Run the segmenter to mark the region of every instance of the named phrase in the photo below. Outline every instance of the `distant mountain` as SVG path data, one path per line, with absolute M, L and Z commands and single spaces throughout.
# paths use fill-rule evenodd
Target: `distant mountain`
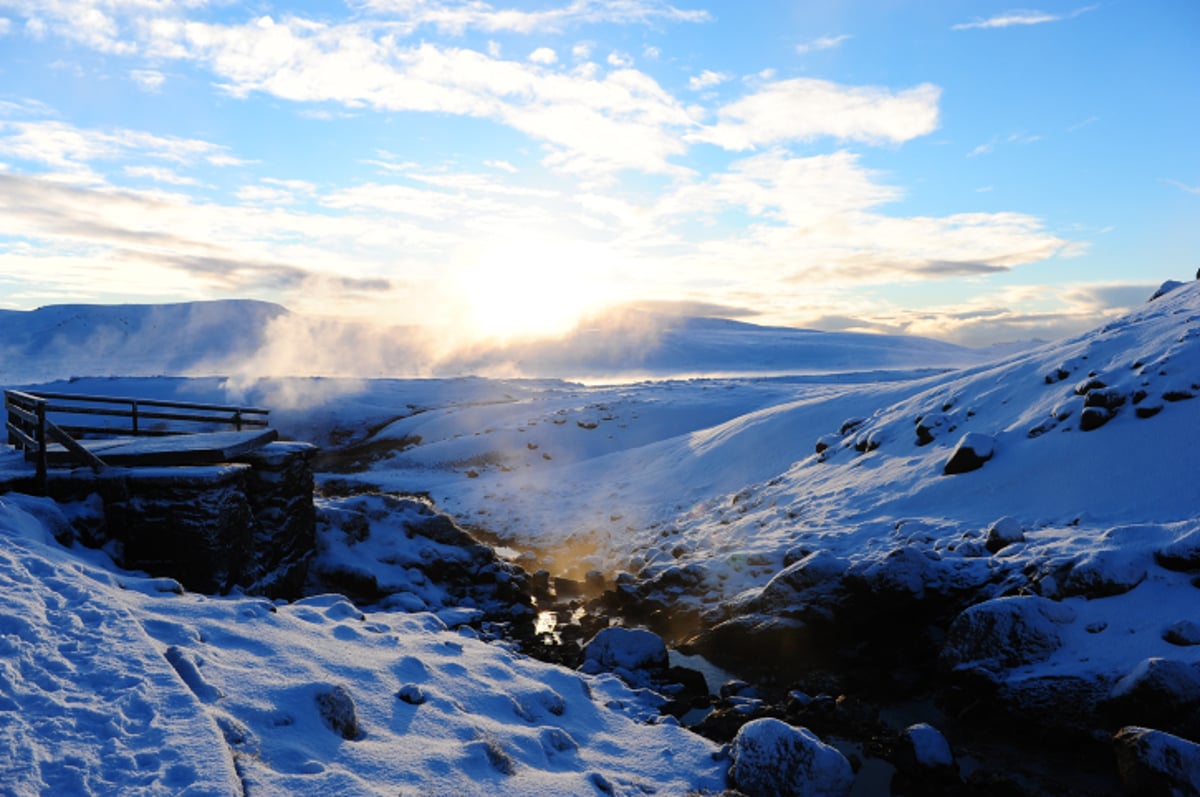
M 627 379 L 668 376 L 807 373 L 960 367 L 981 362 L 991 354 L 924 338 L 769 327 L 716 318 L 680 317 L 634 310 L 618 311 L 587 323 L 559 338 L 509 344 L 483 343 L 459 348 L 448 354 L 437 352 L 432 336 L 411 328 L 373 326 L 356 322 L 304 317 L 273 303 L 244 300 L 151 305 L 55 305 L 28 311 L 0 311 L 0 380 L 8 384 L 87 376 L 307 375 L 385 377 L 488 375 L 590 379 Z
M 151 305 L 50 305 L 30 311 L 0 311 L 0 379 L 7 383 L 97 375 L 143 376 L 203 373 L 204 363 L 248 356 L 261 346 L 270 323 L 290 313 L 279 305 L 254 300 L 231 300 Z

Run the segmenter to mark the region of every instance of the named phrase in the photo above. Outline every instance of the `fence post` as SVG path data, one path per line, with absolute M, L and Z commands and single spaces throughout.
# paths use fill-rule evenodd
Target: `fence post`
M 137 436 L 139 431 L 138 404 L 135 399 L 131 404 L 132 411 L 131 415 L 132 419 L 132 432 L 134 436 Z
M 44 495 L 47 490 L 46 410 L 46 400 L 38 400 L 35 409 L 37 420 L 37 427 L 35 431 L 35 437 L 38 448 L 36 462 L 36 481 L 39 489 Z
M 236 409 L 234 413 L 234 417 L 235 427 L 238 432 L 242 431 L 242 418 L 240 409 Z

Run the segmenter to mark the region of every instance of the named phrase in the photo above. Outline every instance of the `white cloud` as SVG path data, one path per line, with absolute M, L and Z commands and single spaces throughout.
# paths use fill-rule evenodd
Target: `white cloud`
M 978 145 L 966 154 L 968 158 L 989 154 L 994 150 L 994 142 L 990 142 Z
M 201 184 L 193 178 L 179 175 L 169 169 L 161 167 L 145 166 L 126 166 L 123 170 L 126 175 L 137 178 L 144 178 L 166 184 L 181 186 L 197 186 Z
M 819 51 L 831 49 L 838 47 L 844 42 L 852 38 L 850 34 L 842 34 L 837 36 L 825 35 L 811 41 L 799 44 L 795 48 L 797 53 L 803 55 Z
M 578 60 L 586 60 L 590 58 L 594 45 L 589 42 L 582 42 L 575 44 L 572 48 L 572 56 Z
M 1088 5 L 1064 14 L 1049 13 L 1035 10 L 1017 10 L 1005 12 L 985 19 L 978 19 L 972 22 L 953 25 L 951 29 L 957 30 L 1004 28 L 1014 26 L 1028 26 L 1060 21 L 1074 18 L 1097 9 L 1099 5 Z
M 486 47 L 487 51 L 490 56 L 497 59 L 501 57 L 502 49 L 501 44 L 493 40 L 488 40 Z
M 211 159 L 222 154 L 223 147 L 201 140 L 162 136 L 128 129 L 102 130 L 78 128 L 60 121 L 0 122 L 0 152 L 15 158 L 58 169 L 67 169 L 98 160 L 109 160 L 139 156 L 169 161 L 178 164 L 193 163 L 203 158 Z
M 166 78 L 164 74 L 156 70 L 140 69 L 134 69 L 129 72 L 130 78 L 143 90 L 150 92 L 156 92 L 160 90 L 164 83 Z
M 503 160 L 488 160 L 483 163 L 492 168 L 514 174 L 519 171 L 515 166 L 508 162 Z
M 631 56 L 626 53 L 617 51 L 613 51 L 606 58 L 607 63 L 611 66 L 619 68 L 627 68 L 632 66 L 634 62 Z
M 355 6 L 410 26 L 430 25 L 450 34 L 461 35 L 470 29 L 492 33 L 507 32 L 528 34 L 541 31 L 554 32 L 585 24 L 650 24 L 658 22 L 697 23 L 711 20 L 707 11 L 680 9 L 659 0 L 574 0 L 561 7 L 537 11 L 499 9 L 481 0 L 468 3 L 451 3 L 437 0 L 415 3 L 410 0 L 355 0 Z
M 6 35 L 12 30 L 12 22 L 9 18 L 0 17 L 0 36 Z
M 545 65 L 550 65 L 555 63 L 558 59 L 556 52 L 552 49 L 548 47 L 539 47 L 530 53 L 528 59 L 533 62 Z
M 940 89 L 928 83 L 895 93 L 879 87 L 849 87 L 818 79 L 796 78 L 766 85 L 757 92 L 720 108 L 718 123 L 688 136 L 688 140 L 712 143 L 729 150 L 745 150 L 764 145 L 794 141 L 806 141 L 825 136 L 868 143 L 900 143 L 931 132 L 937 128 Z
M 643 51 L 643 57 L 648 60 L 654 61 L 659 59 L 661 56 L 661 50 L 655 46 L 646 46 Z
M 1178 180 L 1169 178 L 1163 178 L 1161 182 L 1174 187 L 1189 194 L 1200 195 L 1200 185 L 1190 185 Z
M 711 70 L 704 70 L 698 75 L 692 76 L 689 80 L 688 87 L 693 91 L 699 91 L 719 85 L 731 79 L 731 75 L 724 73 Z

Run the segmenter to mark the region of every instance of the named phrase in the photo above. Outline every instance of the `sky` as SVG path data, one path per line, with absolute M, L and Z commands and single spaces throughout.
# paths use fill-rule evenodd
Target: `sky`
M 248 297 L 278 302 L 299 313 L 412 325 L 490 339 L 559 333 L 605 309 L 630 304 L 786 326 L 918 334 L 971 345 L 1078 333 L 1140 303 L 1163 279 L 1190 279 L 1200 265 L 1200 5 L 1192 0 L 1046 2 L 1024 9 L 1006 2 L 599 0 L 0 0 L 0 309 L 26 309 L 61 303 L 140 303 Z

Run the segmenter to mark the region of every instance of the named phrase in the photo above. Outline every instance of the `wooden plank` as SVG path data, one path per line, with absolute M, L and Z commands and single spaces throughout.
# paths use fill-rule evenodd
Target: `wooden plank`
M 169 466 L 214 464 L 228 462 L 240 455 L 256 450 L 278 438 L 278 432 L 272 429 L 253 432 L 222 432 L 175 436 L 168 438 L 130 438 L 120 441 L 81 441 L 82 445 L 90 447 L 107 444 L 102 453 L 103 461 L 111 466 Z
M 46 431 L 47 435 L 73 453 L 86 464 L 96 473 L 103 471 L 107 465 L 100 458 L 76 441 L 51 421 L 46 420 Z
M 170 420 L 200 423 L 219 423 L 225 425 L 233 425 L 238 422 L 236 411 L 222 416 L 159 412 L 146 412 L 139 410 L 136 414 L 137 419 Z M 131 411 L 92 407 L 77 407 L 58 404 L 47 404 L 47 411 L 68 415 L 100 416 L 132 419 L 136 415 Z M 261 418 L 244 418 L 240 419 L 243 425 L 258 426 L 268 426 L 268 420 Z
M 219 411 L 240 412 L 244 414 L 255 414 L 268 415 L 271 410 L 264 408 L 173 401 L 157 399 L 127 398 L 53 392 L 39 392 L 36 397 L 29 394 L 22 394 L 36 400 L 37 397 L 49 399 L 99 403 L 114 403 L 130 405 L 136 402 L 139 406 L 153 406 L 169 408 L 190 409 L 205 411 Z
M 35 439 L 20 428 L 10 422 L 6 424 L 9 433 L 16 436 L 22 443 L 21 447 L 27 451 L 36 448 L 37 444 Z
M 17 417 L 29 425 L 36 425 L 38 420 L 36 414 L 14 405 L 9 405 L 8 410 L 9 414 Z

